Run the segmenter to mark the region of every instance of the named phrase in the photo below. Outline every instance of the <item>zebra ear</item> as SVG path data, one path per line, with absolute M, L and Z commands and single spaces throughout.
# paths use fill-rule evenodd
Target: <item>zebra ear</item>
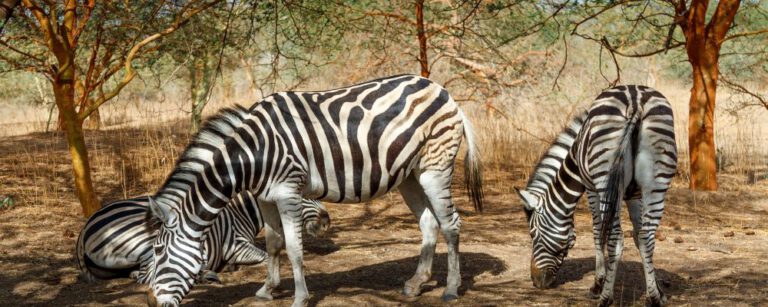
M 514 188 L 522 200 L 525 208 L 530 211 L 537 211 L 540 206 L 539 201 L 539 200 L 536 196 L 529 192 L 524 189 L 520 189 L 516 187 Z
M 172 224 L 176 220 L 176 216 L 168 205 L 156 202 L 154 200 L 151 196 L 149 199 L 149 205 L 151 212 L 153 216 L 161 221 L 164 225 L 168 226 Z

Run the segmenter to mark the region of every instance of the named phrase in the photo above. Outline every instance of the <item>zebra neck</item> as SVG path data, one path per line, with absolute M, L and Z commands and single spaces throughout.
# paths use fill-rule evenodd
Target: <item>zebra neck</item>
M 558 170 L 553 180 L 547 186 L 543 193 L 544 197 L 544 210 L 551 215 L 558 215 L 560 220 L 572 220 L 574 209 L 585 189 L 584 185 L 581 180 L 576 162 L 570 152 L 563 160 L 562 166 Z
M 543 193 L 550 188 L 550 186 L 555 180 L 561 170 L 564 161 L 571 151 L 573 145 L 584 123 L 587 114 L 586 111 L 576 116 L 569 122 L 542 156 L 536 166 L 534 172 L 527 185 L 528 189 Z

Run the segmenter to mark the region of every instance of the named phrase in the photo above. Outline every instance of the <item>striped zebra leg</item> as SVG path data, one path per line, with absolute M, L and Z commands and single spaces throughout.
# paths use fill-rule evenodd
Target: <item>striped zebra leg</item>
M 447 284 L 442 297 L 443 301 L 450 301 L 458 298 L 458 289 L 461 284 L 459 253 L 459 233 L 461 224 L 461 220 L 452 202 L 450 187 L 451 185 L 452 169 L 451 167 L 441 170 L 427 170 L 418 175 L 418 182 L 422 187 L 430 203 L 432 211 L 437 220 L 439 226 L 447 243 L 448 255 L 447 259 L 448 265 Z
M 605 246 L 602 240 L 601 231 L 601 224 L 599 206 L 600 199 L 598 194 L 591 191 L 587 191 L 587 195 L 589 204 L 589 208 L 592 213 L 593 223 L 592 222 L 595 248 L 595 278 L 593 286 L 590 289 L 590 296 L 593 300 L 599 298 L 602 291 L 605 280 L 605 259 L 604 248 Z
M 643 192 L 643 200 L 630 200 L 630 215 L 633 225 L 633 235 L 636 245 L 639 250 L 644 270 L 646 289 L 646 306 L 661 306 L 665 304 L 667 299 L 657 282 L 653 262 L 653 257 L 655 246 L 655 233 L 658 227 L 658 222 L 661 216 L 661 211 L 663 211 L 663 202 L 664 192 L 658 193 L 650 192 Z
M 608 262 L 606 266 L 606 275 L 605 280 L 600 298 L 599 306 L 610 306 L 613 302 L 614 288 L 618 267 L 623 251 L 623 234 L 621 228 L 620 215 L 616 214 L 608 237 L 607 244 Z
M 261 207 L 264 220 L 264 224 L 266 247 L 268 256 L 267 261 L 267 275 L 263 285 L 255 294 L 257 300 L 273 300 L 272 292 L 279 287 L 281 282 L 280 273 L 279 256 L 280 252 L 284 247 L 284 240 L 282 226 L 280 221 L 280 217 L 275 205 L 264 205 Z
M 297 307 L 304 306 L 309 296 L 308 290 L 306 284 L 303 269 L 302 223 L 301 216 L 302 207 L 301 203 L 301 194 L 295 193 L 280 197 L 276 201 L 281 223 L 282 223 L 287 255 L 291 264 L 293 273 L 295 289 L 293 307 Z
M 433 261 L 437 240 L 438 223 L 433 214 L 429 209 L 430 203 L 420 184 L 411 176 L 400 185 L 399 190 L 409 208 L 414 214 L 419 221 L 419 226 L 423 236 L 419 261 L 417 269 L 414 275 L 404 283 L 403 295 L 410 297 L 418 296 L 421 292 L 421 286 L 431 279 Z

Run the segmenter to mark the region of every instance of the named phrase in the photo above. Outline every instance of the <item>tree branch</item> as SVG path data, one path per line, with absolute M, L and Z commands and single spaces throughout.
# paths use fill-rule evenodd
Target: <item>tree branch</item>
M 764 34 L 768 33 L 768 29 L 761 29 L 763 30 L 758 30 L 733 34 L 728 36 L 722 40 L 723 42 L 741 37 L 751 36 Z
M 751 91 L 739 84 L 734 83 L 726 78 L 720 73 L 720 81 L 724 83 L 724 84 L 737 92 L 748 95 L 758 101 L 764 107 L 768 110 L 768 99 L 757 93 Z
M 86 118 L 103 104 L 118 95 L 123 88 L 130 83 L 137 74 L 133 69 L 132 65 L 135 58 L 141 55 L 142 48 L 151 43 L 174 32 L 186 24 L 193 17 L 197 14 L 223 1 L 221 0 L 215 0 L 185 12 L 181 12 L 179 18 L 177 18 L 174 24 L 157 33 L 150 35 L 139 42 L 130 49 L 127 55 L 123 60 L 123 69 L 125 73 L 122 80 L 109 92 L 95 100 L 86 108 L 79 112 L 80 121 Z M 189 5 L 185 9 L 189 9 Z
M 722 43 L 734 19 L 740 5 L 740 0 L 723 0 L 719 1 L 715 12 L 707 26 L 707 30 L 711 31 L 718 46 Z

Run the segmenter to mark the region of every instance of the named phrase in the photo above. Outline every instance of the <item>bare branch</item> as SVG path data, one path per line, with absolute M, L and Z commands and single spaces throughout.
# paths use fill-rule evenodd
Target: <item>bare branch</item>
M 720 81 L 728 87 L 737 92 L 743 94 L 747 95 L 751 97 L 755 100 L 759 102 L 762 106 L 768 109 L 768 95 L 764 96 L 755 92 L 751 91 L 745 87 L 730 80 L 726 78 L 721 74 L 720 77 Z
M 126 57 L 122 60 L 124 73 L 123 79 L 117 83 L 112 90 L 97 99 L 85 109 L 81 110 L 79 114 L 80 121 L 86 118 L 103 104 L 118 95 L 122 89 L 130 83 L 135 78 L 136 73 L 133 69 L 133 60 L 142 54 L 142 48 L 151 43 L 174 32 L 183 26 L 193 17 L 197 14 L 223 1 L 221 0 L 214 0 L 191 10 L 190 6 L 184 6 L 189 11 L 182 11 L 176 21 L 170 26 L 161 31 L 151 35 L 145 38 L 132 47 L 129 51 Z
M 15 52 L 25 57 L 41 64 L 45 64 L 43 59 L 31 54 L 27 52 L 25 52 L 14 47 L 9 44 L 4 40 L 0 40 L 0 45 L 4 46 L 10 50 Z
M 758 30 L 746 32 L 743 32 L 730 35 L 723 39 L 723 42 L 726 41 L 742 37 L 752 36 L 764 34 L 768 33 L 768 29 L 761 29 L 763 30 Z

